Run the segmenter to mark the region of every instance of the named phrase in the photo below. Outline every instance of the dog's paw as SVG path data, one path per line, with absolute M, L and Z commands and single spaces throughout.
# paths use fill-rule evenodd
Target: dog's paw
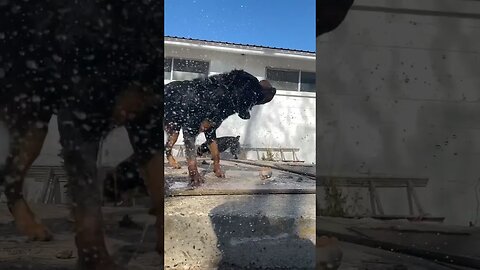
M 169 166 L 175 169 L 181 169 L 181 167 L 176 160 L 172 157 L 166 159 L 168 159 L 168 162 Z
M 201 186 L 201 184 L 205 182 L 205 178 L 198 174 L 198 173 L 192 176 L 191 175 L 191 180 L 189 186 L 194 188 L 197 187 Z
M 53 235 L 44 224 L 31 224 L 21 229 L 22 233 L 26 235 L 27 236 L 29 241 L 49 241 L 53 239 Z
M 172 167 L 174 169 L 181 169 L 181 166 L 176 162 L 172 163 L 169 163 L 170 167 Z
M 215 170 L 215 175 L 219 178 L 225 178 L 225 173 L 223 171 L 219 170 L 217 170 L 216 172 Z
M 33 213 L 28 206 L 26 202 L 22 199 L 17 201 L 11 210 L 11 212 L 14 217 L 16 226 L 18 231 L 24 235 L 27 236 L 30 241 L 48 241 L 52 240 L 53 236 L 46 226 L 36 220 Z

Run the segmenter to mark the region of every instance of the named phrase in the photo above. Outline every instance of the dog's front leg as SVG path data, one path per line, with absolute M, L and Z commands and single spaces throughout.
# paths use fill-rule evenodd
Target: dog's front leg
M 47 241 L 52 239 L 52 235 L 46 227 L 40 222 L 36 218 L 23 196 L 23 185 L 25 176 L 42 149 L 43 143 L 47 134 L 47 128 L 37 128 L 32 127 L 25 132 L 13 132 L 10 144 L 10 152 L 3 172 L 0 172 L 0 185 L 5 181 L 5 192 L 7 199 L 8 207 L 14 218 L 18 230 L 25 235 L 31 240 L 36 240 Z
M 216 176 L 220 178 L 224 178 L 225 177 L 225 173 L 221 171 L 220 162 L 220 154 L 216 140 L 216 129 L 212 128 L 206 131 L 205 130 L 205 135 L 208 146 L 213 160 L 214 166 L 214 172 Z
M 79 128 L 80 125 L 75 124 L 74 119 L 69 110 L 62 110 L 58 117 L 58 123 L 65 167 L 69 180 L 69 188 L 73 201 L 73 211 L 76 223 L 75 230 L 76 232 L 75 239 L 78 255 L 78 265 L 80 269 L 110 269 L 122 269 L 115 264 L 109 255 L 105 244 L 101 206 L 101 181 L 97 181 L 96 176 L 96 166 L 97 154 L 99 147 L 100 136 L 94 136 L 96 139 L 84 140 L 85 135 Z
M 158 253 L 162 256 L 164 255 L 164 186 L 164 159 L 162 151 L 158 151 L 146 164 L 142 166 L 141 172 L 143 177 L 146 181 L 147 186 L 152 202 L 152 207 L 151 214 L 156 215 L 156 222 L 157 244 L 156 248 Z
M 149 110 L 144 114 L 129 122 L 126 127 L 134 152 L 134 156 L 128 159 L 132 162 L 138 165 L 142 180 L 139 185 L 145 184 L 152 201 L 152 207 L 149 213 L 156 216 L 156 223 L 157 243 L 156 248 L 159 254 L 163 257 L 164 251 L 164 186 L 165 182 L 164 177 L 164 165 L 163 144 L 164 138 L 162 135 L 163 129 L 159 112 L 155 110 Z M 145 128 L 148 124 L 149 128 Z
M 190 185 L 193 186 L 199 186 L 204 182 L 204 178 L 199 174 L 197 166 L 196 153 L 195 145 L 196 135 L 192 134 L 187 131 L 184 131 L 183 134 L 184 138 L 185 150 L 188 168 L 188 170 L 191 181 Z
M 172 154 L 172 150 L 177 140 L 179 135 L 179 131 L 172 127 L 166 127 L 165 129 L 167 133 L 167 142 L 165 146 L 165 151 L 169 165 L 173 168 L 178 169 L 182 168 L 181 167 L 175 159 Z

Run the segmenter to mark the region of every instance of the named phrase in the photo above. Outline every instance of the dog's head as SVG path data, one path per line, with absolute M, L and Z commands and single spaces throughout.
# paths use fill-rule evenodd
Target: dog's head
M 228 80 L 230 81 L 230 88 L 235 91 L 234 95 L 236 99 L 236 111 L 241 119 L 250 119 L 250 111 L 254 105 L 259 105 L 266 104 L 272 100 L 276 93 L 276 89 L 266 80 L 258 81 L 258 79 L 252 75 L 242 70 L 235 70 L 230 72 L 228 76 Z
M 209 151 L 208 145 L 205 143 L 201 144 L 197 149 L 197 155 L 198 157 L 202 157 L 204 153 L 208 153 Z

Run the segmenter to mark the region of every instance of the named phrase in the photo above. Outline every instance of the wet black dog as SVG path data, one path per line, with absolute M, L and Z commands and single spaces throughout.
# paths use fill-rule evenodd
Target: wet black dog
M 9 152 L 0 176 L 0 184 L 4 184 L 8 205 L 19 230 L 33 240 L 50 240 L 51 235 L 45 226 L 38 221 L 22 196 L 23 181 L 26 173 L 40 152 L 48 130 L 48 124 L 53 114 L 57 114 L 62 155 L 69 180 L 69 187 L 73 201 L 79 266 L 83 269 L 118 269 L 105 247 L 101 206 L 101 182 L 96 179 L 96 162 L 100 141 L 116 126 L 126 126 L 138 162 L 145 173 L 157 218 L 157 250 L 163 253 L 163 121 L 162 117 L 163 93 L 163 8 L 162 1 L 91 0 L 73 1 L 56 0 L 42 1 L 0 1 L 0 2 L 0 119 L 8 130 L 7 138 L 9 145 Z
M 225 136 L 221 137 L 218 137 L 216 140 L 218 147 L 219 154 L 220 153 L 224 152 L 229 149 L 230 149 L 230 153 L 234 156 L 235 159 L 238 159 L 238 155 L 240 154 L 240 141 L 239 143 L 240 136 Z M 204 142 L 204 143 L 200 145 L 197 149 L 197 156 L 202 156 L 207 153 L 210 153 L 210 150 L 208 146 L 208 142 Z
M 195 140 L 199 133 L 204 132 L 214 163 L 214 172 L 217 177 L 224 177 L 224 173 L 220 170 L 218 146 L 216 140 L 216 130 L 226 118 L 236 113 L 243 119 L 249 119 L 251 107 L 271 102 L 277 90 L 266 80 L 260 81 L 252 75 L 242 70 L 234 70 L 227 73 L 214 75 L 207 78 L 172 82 L 165 86 L 165 98 L 164 113 L 165 127 L 168 137 L 166 148 L 166 155 L 171 166 L 180 168 L 171 153 L 173 146 L 177 140 L 180 129 L 184 130 L 183 134 L 189 174 L 191 178 L 191 184 L 195 186 L 203 182 L 203 178 L 199 175 L 196 162 Z

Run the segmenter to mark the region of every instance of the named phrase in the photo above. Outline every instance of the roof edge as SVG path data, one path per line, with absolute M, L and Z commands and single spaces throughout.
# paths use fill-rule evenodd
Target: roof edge
M 178 41 L 180 40 L 184 41 L 188 41 L 203 42 L 218 45 L 222 45 L 232 47 L 238 46 L 251 48 L 264 49 L 280 51 L 291 53 L 295 53 L 299 55 L 305 55 L 314 56 L 316 52 L 312 51 L 303 50 L 284 48 L 276 47 L 264 46 L 260 45 L 246 44 L 230 42 L 219 41 L 200 39 L 189 38 L 176 36 L 170 36 L 166 35 L 164 39 L 169 39 Z

